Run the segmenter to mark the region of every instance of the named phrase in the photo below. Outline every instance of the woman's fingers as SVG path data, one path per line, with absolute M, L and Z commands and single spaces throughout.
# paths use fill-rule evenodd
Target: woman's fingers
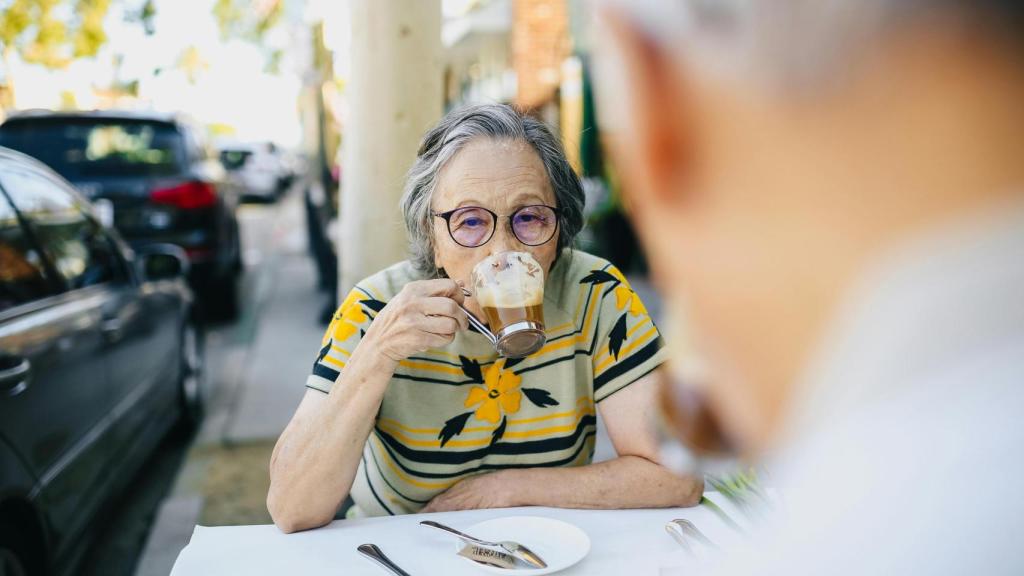
M 426 349 L 443 347 L 451 343 L 454 339 L 454 334 L 447 334 L 449 335 L 442 334 L 426 333 L 427 337 L 428 345 Z
M 463 298 L 461 288 L 455 281 L 448 279 L 431 280 L 411 282 L 404 287 L 398 296 L 392 299 L 377 316 L 369 329 L 377 332 L 381 345 L 393 350 L 396 357 L 405 358 L 428 349 L 449 345 L 459 331 L 468 329 L 468 320 L 458 304 Z
M 434 315 L 425 316 L 420 324 L 420 328 L 424 331 L 429 333 L 446 336 L 453 336 L 460 328 L 459 322 L 455 319 L 448 316 Z
M 461 288 L 456 281 L 446 278 L 412 282 L 406 285 L 406 289 L 412 290 L 414 294 L 426 297 L 438 296 L 452 299 L 459 303 L 463 302 L 464 296 Z
M 453 299 L 446 297 L 439 297 L 435 296 L 422 299 L 422 312 L 428 316 L 441 316 L 451 318 L 457 322 L 459 331 L 468 329 L 468 320 L 465 313 Z

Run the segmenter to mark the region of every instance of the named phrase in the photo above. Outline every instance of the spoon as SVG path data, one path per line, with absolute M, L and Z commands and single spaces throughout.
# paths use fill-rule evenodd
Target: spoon
M 384 554 L 380 548 L 373 544 L 363 544 L 357 547 L 357 551 L 380 565 L 380 566 L 398 576 L 410 576 L 407 572 L 402 569 L 393 562 Z

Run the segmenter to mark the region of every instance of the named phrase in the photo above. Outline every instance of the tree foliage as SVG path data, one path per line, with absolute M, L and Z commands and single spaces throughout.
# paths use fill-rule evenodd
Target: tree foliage
M 217 22 L 222 39 L 240 39 L 255 44 L 263 49 L 267 71 L 275 73 L 279 70 L 282 53 L 280 47 L 267 47 L 264 41 L 267 33 L 281 23 L 284 15 L 286 0 L 217 0 L 212 11 Z
M 0 3 L 0 44 L 6 53 L 18 52 L 24 61 L 52 68 L 63 67 L 74 59 L 95 56 L 107 39 L 104 29 L 104 21 L 111 4 L 111 0 L 10 0 Z
M 17 52 L 23 61 L 52 68 L 62 68 L 75 59 L 93 57 L 108 40 L 104 27 L 104 21 L 111 7 L 118 0 L 0 0 L 0 47 L 6 56 Z M 153 21 L 156 12 L 154 0 L 122 0 L 134 5 L 125 11 L 127 19 L 143 24 L 148 34 L 153 32 Z

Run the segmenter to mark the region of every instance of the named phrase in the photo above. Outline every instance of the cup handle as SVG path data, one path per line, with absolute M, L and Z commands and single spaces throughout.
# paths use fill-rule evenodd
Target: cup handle
M 473 314 L 460 304 L 457 304 L 461 310 L 465 313 L 470 324 L 483 334 L 493 345 L 497 343 L 497 338 L 487 327 L 487 326 L 478 319 Z

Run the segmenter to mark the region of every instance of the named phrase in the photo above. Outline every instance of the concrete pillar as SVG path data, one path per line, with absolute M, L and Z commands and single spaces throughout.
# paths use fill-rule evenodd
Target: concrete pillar
M 441 0 L 350 0 L 351 50 L 350 76 L 345 84 L 349 107 L 342 138 L 342 172 L 339 245 L 340 289 L 342 298 L 355 283 L 369 275 L 407 257 L 407 241 L 398 205 L 406 173 L 412 162 L 423 133 L 439 119 L 442 112 Z

